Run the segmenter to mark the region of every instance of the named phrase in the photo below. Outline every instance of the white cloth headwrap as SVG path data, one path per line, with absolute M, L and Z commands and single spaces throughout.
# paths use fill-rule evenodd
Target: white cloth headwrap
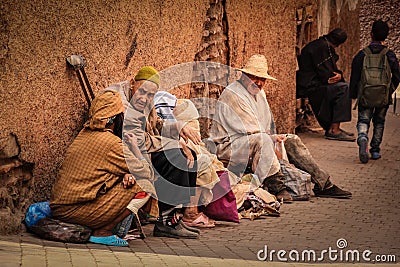
M 175 108 L 177 100 L 177 98 L 173 95 L 165 91 L 159 91 L 155 94 L 154 99 L 154 105 L 158 116 L 162 119 L 168 121 L 176 121 L 175 117 L 173 113 L 173 109 Z

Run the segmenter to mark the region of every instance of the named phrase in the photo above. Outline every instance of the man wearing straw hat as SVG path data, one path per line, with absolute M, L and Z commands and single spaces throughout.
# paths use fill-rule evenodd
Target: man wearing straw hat
M 289 134 L 289 135 L 276 134 L 273 117 L 265 93 L 262 89 L 267 79 L 277 80 L 268 74 L 268 66 L 265 56 L 256 54 L 249 58 L 244 68 L 239 69 L 242 73 L 240 79 L 227 86 L 221 95 L 217 104 L 210 132 L 210 138 L 216 145 L 216 153 L 219 159 L 228 164 L 228 168 L 238 175 L 242 174 L 248 166 L 258 178 L 258 183 L 270 192 L 276 195 L 278 199 L 288 202 L 292 202 L 292 197 L 288 192 L 283 180 L 283 176 L 280 170 L 280 165 L 274 149 L 277 142 L 286 142 L 288 156 L 296 167 L 310 173 L 314 186 L 315 195 L 320 197 L 351 198 L 351 193 L 343 190 L 331 183 L 329 175 L 318 166 L 307 149 L 298 136 Z

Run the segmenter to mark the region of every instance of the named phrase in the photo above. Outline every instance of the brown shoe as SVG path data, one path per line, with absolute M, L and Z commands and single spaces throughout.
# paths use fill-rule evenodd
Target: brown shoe
M 329 140 L 346 141 L 354 142 L 357 139 L 353 136 L 350 136 L 344 133 L 345 132 L 340 132 L 339 134 L 335 134 L 328 132 L 325 133 L 325 138 Z
M 340 128 L 339 130 L 345 134 L 352 137 L 354 136 L 354 133 L 353 132 L 349 132 L 344 130 Z M 325 135 L 330 132 L 329 131 L 328 129 L 326 132 L 325 130 Z
M 317 190 L 319 189 L 314 188 L 314 192 L 316 197 L 333 198 L 345 199 L 349 199 L 352 197 L 352 193 L 344 190 L 335 185 L 334 185 L 330 187 L 330 188 L 322 190 Z
M 289 192 L 285 189 L 283 190 L 281 190 L 276 196 L 278 200 L 279 201 L 283 201 L 283 203 L 292 203 L 293 201 L 293 199 Z

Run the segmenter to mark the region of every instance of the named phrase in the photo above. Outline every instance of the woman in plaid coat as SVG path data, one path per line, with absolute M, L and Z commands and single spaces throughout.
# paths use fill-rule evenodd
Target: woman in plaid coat
M 53 216 L 64 221 L 84 225 L 93 229 L 92 235 L 89 240 L 91 242 L 117 246 L 128 246 L 127 242 L 111 233 L 116 225 L 138 208 L 134 203 L 138 195 L 142 198 L 141 205 L 145 204 L 150 197 L 141 187 L 137 181 L 142 181 L 141 185 L 147 183 L 147 191 L 155 191 L 150 180 L 153 176 L 153 170 L 142 156 L 136 144 L 134 135 L 123 136 L 130 145 L 129 149 L 124 149 L 122 139 L 122 124 L 124 108 L 119 93 L 113 92 L 104 92 L 94 99 L 89 112 L 89 118 L 84 127 L 67 150 L 66 156 L 61 168 L 52 193 L 50 204 Z

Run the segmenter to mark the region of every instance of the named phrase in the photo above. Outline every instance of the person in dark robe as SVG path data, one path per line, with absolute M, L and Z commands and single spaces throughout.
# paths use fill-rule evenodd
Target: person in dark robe
M 339 56 L 334 49 L 344 43 L 347 38 L 347 33 L 338 27 L 327 34 L 309 43 L 302 49 L 301 54 L 298 58 L 299 69 L 296 74 L 297 92 L 297 97 L 307 97 L 310 103 L 315 116 L 321 126 L 325 131 L 325 138 L 330 140 L 351 141 L 355 140 L 354 134 L 346 131 L 340 128 L 340 123 L 351 121 L 351 100 L 349 97 L 349 88 L 344 79 L 343 72 L 338 68 L 337 63 Z

